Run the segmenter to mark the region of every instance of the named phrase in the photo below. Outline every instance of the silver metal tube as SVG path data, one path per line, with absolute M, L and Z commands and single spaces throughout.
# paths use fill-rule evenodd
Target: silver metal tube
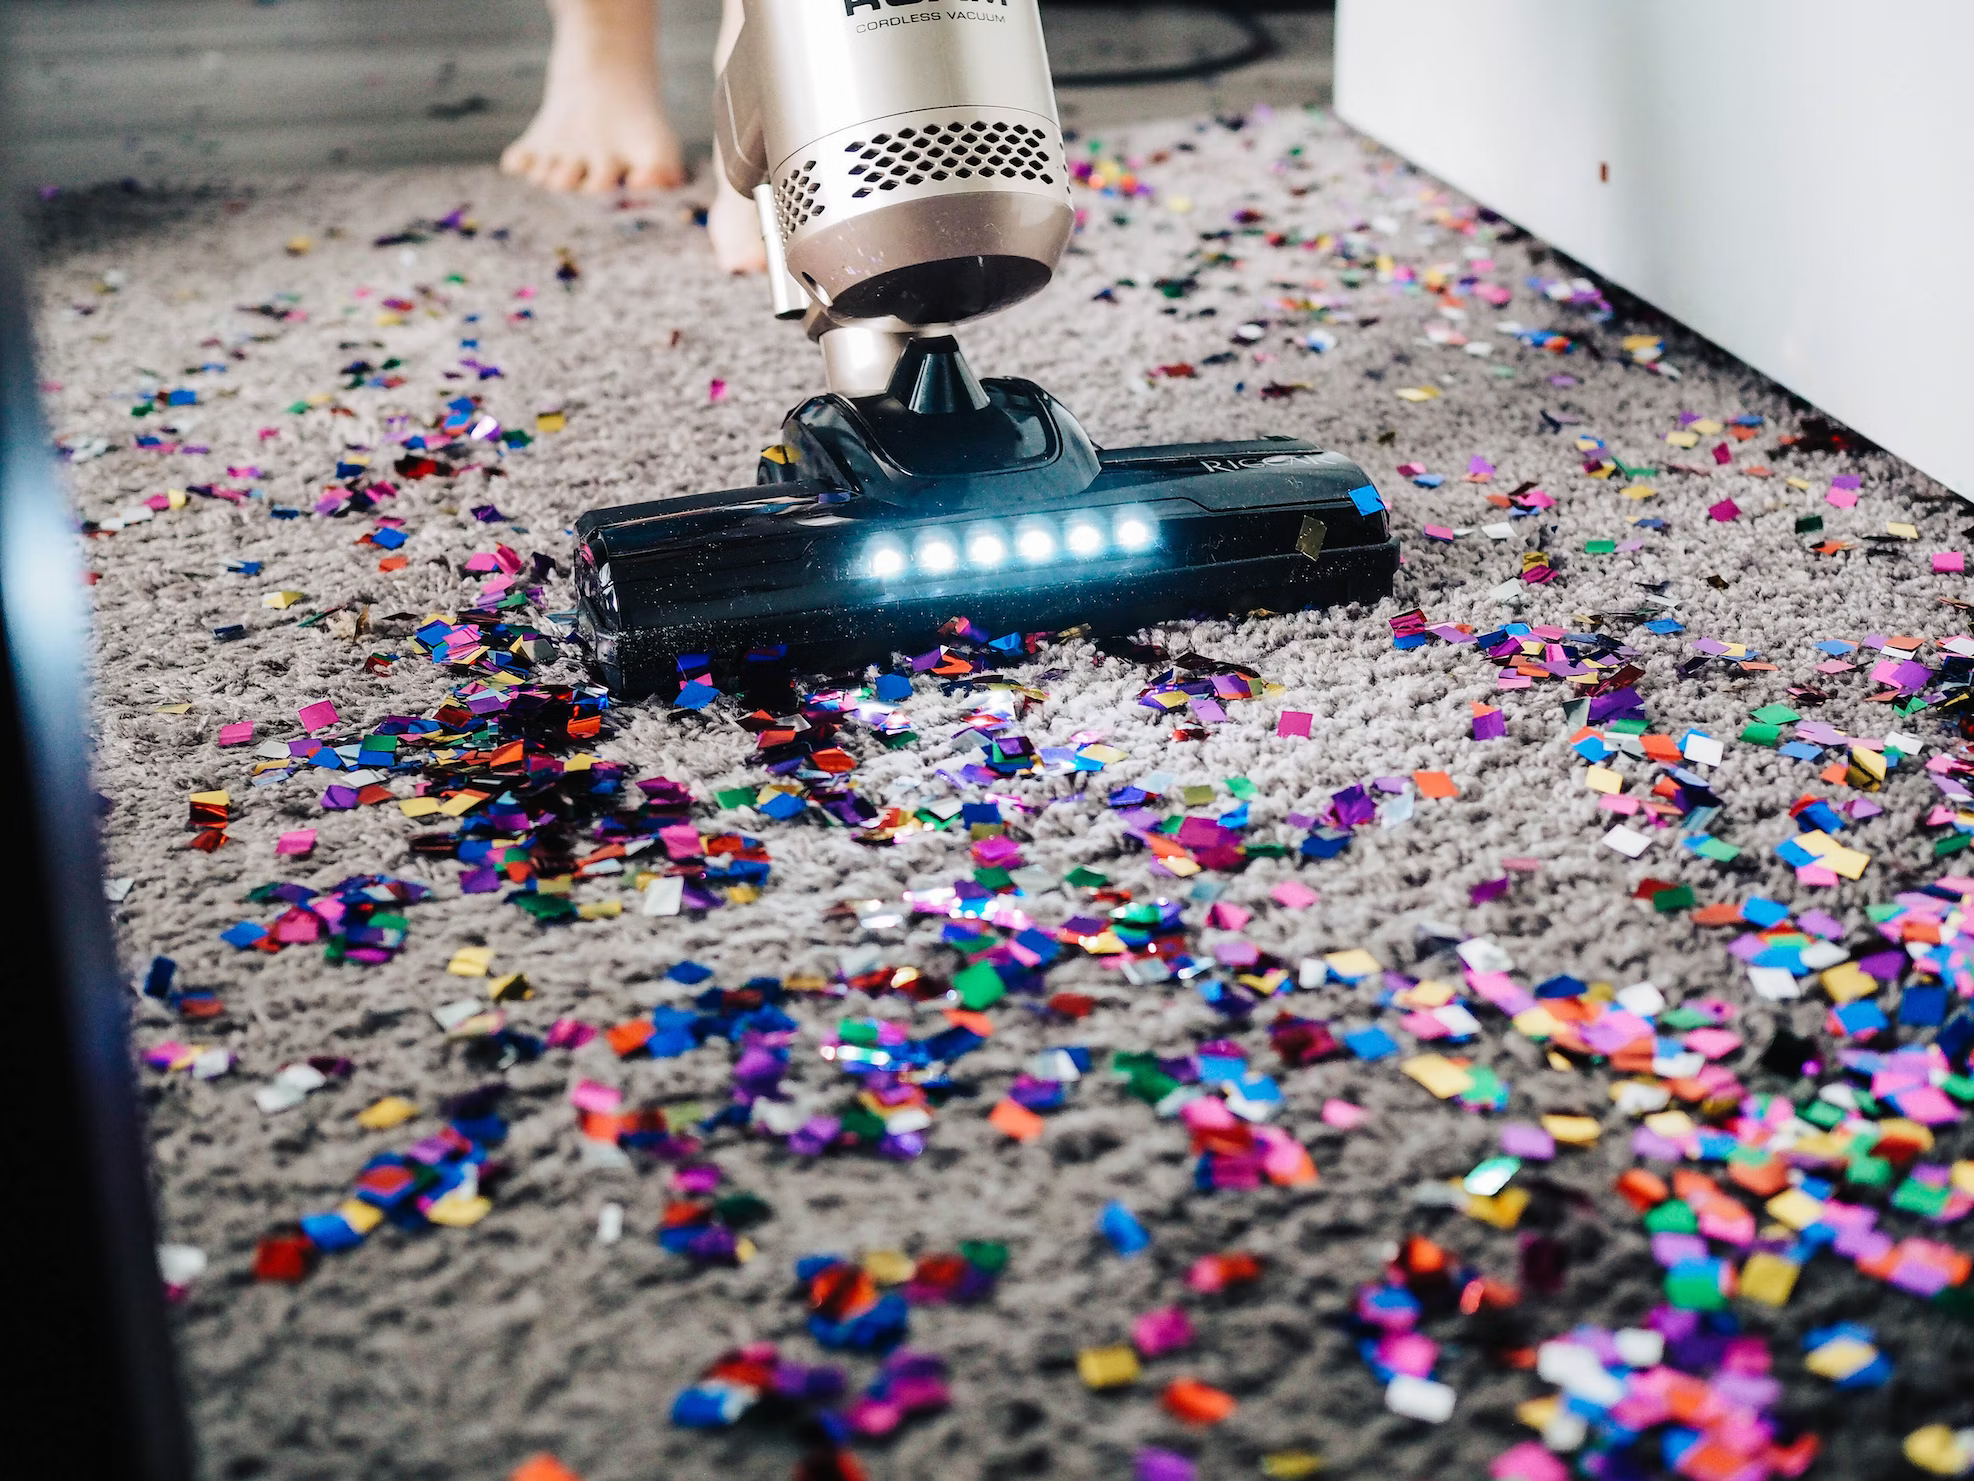
M 755 187 L 753 194 L 763 240 L 767 265 L 767 275 L 774 315 L 778 320 L 799 319 L 806 314 L 810 303 L 801 285 L 788 270 L 772 185 L 764 181 Z
M 823 356 L 827 387 L 831 392 L 848 397 L 875 395 L 885 391 L 892 372 L 913 334 L 852 325 L 827 328 L 816 339 Z

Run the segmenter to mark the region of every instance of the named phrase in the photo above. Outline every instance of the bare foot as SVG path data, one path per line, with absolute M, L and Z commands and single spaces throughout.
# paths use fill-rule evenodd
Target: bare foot
M 553 190 L 609 193 L 619 189 L 671 188 L 684 183 L 685 173 L 679 143 L 662 110 L 656 46 L 656 0 L 549 0 L 555 28 L 543 102 L 526 132 L 501 155 L 501 169 Z
M 723 271 L 736 274 L 751 274 L 765 271 L 767 265 L 758 211 L 754 202 L 734 189 L 721 171 L 716 155 L 713 165 L 716 193 L 708 212 L 707 229 L 717 263 Z

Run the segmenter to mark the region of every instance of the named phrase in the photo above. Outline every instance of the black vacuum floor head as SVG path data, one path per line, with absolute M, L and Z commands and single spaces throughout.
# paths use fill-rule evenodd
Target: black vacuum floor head
M 1057 631 L 1081 625 L 1112 634 L 1183 616 L 1375 601 L 1389 593 L 1399 557 L 1381 497 L 1351 459 L 1292 439 L 1097 450 L 1071 415 L 1041 388 L 1021 379 L 975 381 L 950 338 L 914 341 L 883 396 L 812 398 L 788 416 L 781 443 L 764 454 L 757 486 L 591 511 L 576 522 L 581 638 L 602 681 L 623 697 L 675 690 L 681 655 L 730 659 L 783 644 L 794 661 L 836 671 L 884 659 L 960 614 L 991 631 Z

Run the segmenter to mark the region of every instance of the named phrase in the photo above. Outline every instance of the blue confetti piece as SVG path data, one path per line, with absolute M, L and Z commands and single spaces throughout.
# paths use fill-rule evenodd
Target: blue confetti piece
M 760 805 L 760 810 L 777 821 L 785 821 L 805 811 L 808 805 L 805 799 L 799 796 L 784 792 L 777 792 L 767 803 Z
M 720 691 L 710 685 L 695 679 L 683 686 L 675 700 L 675 705 L 679 708 L 695 711 L 702 711 L 720 696 Z
M 267 931 L 258 924 L 248 921 L 241 921 L 221 934 L 221 939 L 231 945 L 242 950 L 251 948 L 267 936 Z
M 1141 1252 L 1151 1244 L 1151 1237 L 1133 1213 L 1119 1201 L 1113 1200 L 1105 1206 L 1099 1218 L 1097 1227 L 1119 1255 L 1128 1258 Z
M 1388 1032 L 1379 1026 L 1375 1025 L 1346 1033 L 1343 1037 L 1344 1044 L 1363 1061 L 1372 1062 L 1384 1059 L 1397 1053 L 1399 1047 Z
M 688 960 L 672 966 L 667 974 L 668 978 L 686 985 L 695 985 L 706 980 L 714 975 L 712 969 L 694 961 Z
M 1384 510 L 1386 506 L 1374 486 L 1368 484 L 1348 492 L 1348 496 L 1359 514 L 1368 516 Z
M 883 703 L 899 703 L 909 698 L 913 692 L 910 678 L 896 674 L 886 673 L 878 675 L 874 687 L 875 697 Z

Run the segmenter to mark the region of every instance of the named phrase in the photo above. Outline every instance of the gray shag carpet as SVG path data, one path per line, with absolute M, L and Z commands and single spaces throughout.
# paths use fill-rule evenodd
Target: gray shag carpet
M 717 276 L 682 192 L 615 208 L 539 195 L 483 169 L 436 169 L 152 193 L 68 195 L 44 205 L 39 289 L 47 404 L 82 519 L 114 522 L 149 496 L 202 483 L 260 490 L 243 504 L 201 497 L 85 542 L 96 610 L 94 701 L 117 932 L 133 978 L 159 953 L 226 1006 L 205 1024 L 133 997 L 138 1050 L 169 1040 L 224 1046 L 238 1065 L 215 1081 L 142 1068 L 164 1238 L 209 1258 L 175 1316 L 205 1476 L 496 1478 L 545 1449 L 587 1478 L 786 1477 L 799 1452 L 773 1425 L 694 1433 L 667 1423 L 672 1397 L 726 1347 L 763 1338 L 816 1362 L 791 1268 L 801 1254 L 1009 1243 L 1009 1270 L 988 1304 L 915 1310 L 912 1343 L 951 1364 L 953 1405 L 857 1452 L 874 1478 L 1125 1477 L 1147 1443 L 1194 1455 L 1205 1478 L 1253 1475 L 1266 1452 L 1314 1450 L 1336 1476 L 1475 1478 L 1525 1431 L 1512 1408 L 1550 1387 L 1456 1342 L 1439 1367 L 1460 1405 L 1444 1426 L 1398 1418 L 1335 1321 L 1404 1233 L 1424 1230 L 1497 1278 L 1515 1279 L 1518 1234 L 1413 1203 L 1418 1184 L 1460 1176 L 1495 1148 L 1496 1122 L 1432 1100 L 1387 1062 L 1280 1069 L 1259 1025 L 1233 1032 L 1285 1089 L 1280 1122 L 1311 1149 L 1319 1186 L 1198 1194 L 1183 1129 L 1094 1073 L 1028 1146 L 1003 1138 L 984 1112 L 1040 1048 L 1180 1052 L 1224 1027 L 1189 986 L 1134 986 L 1080 957 L 1048 980 L 1102 1001 L 1081 1025 L 1003 1007 L 916 1162 L 794 1157 L 777 1141 L 721 1130 L 707 1156 L 775 1210 L 742 1268 L 698 1270 L 652 1241 L 670 1169 L 591 1167 L 566 1090 L 588 1076 L 642 1101 L 723 1098 L 732 1054 L 721 1040 L 676 1059 L 618 1061 L 601 1041 L 507 1069 L 510 1175 L 480 1224 L 411 1237 L 386 1228 L 296 1286 L 251 1278 L 256 1241 L 281 1222 L 336 1204 L 367 1157 L 435 1128 L 435 1105 L 488 1079 L 431 1014 L 485 984 L 446 974 L 455 951 L 479 944 L 535 988 L 509 1019 L 537 1035 L 564 1016 L 603 1026 L 690 992 L 664 974 L 692 958 L 724 984 L 880 961 L 951 973 L 936 917 L 872 936 L 832 906 L 948 883 L 973 867 L 956 831 L 864 846 L 845 829 L 723 813 L 773 854 L 763 897 L 698 916 L 643 917 L 620 877 L 576 886 L 581 901 L 628 900 L 622 917 L 542 927 L 496 894 L 461 895 L 457 865 L 410 854 L 414 824 L 389 805 L 323 812 L 319 776 L 251 786 L 254 746 L 219 749 L 219 726 L 252 720 L 256 742 L 299 737 L 297 706 L 328 696 L 352 735 L 385 716 L 429 713 L 456 680 L 408 644 L 418 622 L 476 600 L 465 558 L 500 541 L 567 566 L 569 524 L 586 508 L 746 482 L 784 410 L 820 386 L 814 352 L 766 313 L 760 284 Z M 1218 882 L 1257 913 L 1245 936 L 1286 959 L 1357 946 L 1411 969 L 1422 930 L 1501 942 L 1528 983 L 1557 973 L 1729 999 L 1754 1056 L 1777 1017 L 1813 1034 L 1824 1006 L 1759 1003 L 1715 933 L 1631 897 L 1646 875 L 1693 884 L 1700 901 L 1801 897 L 1848 921 L 1931 869 L 1926 779 L 1901 774 L 1850 837 L 1875 856 L 1861 883 L 1808 892 L 1773 853 L 1813 769 L 1730 741 L 1715 832 L 1746 849 L 1726 867 L 1660 841 L 1637 863 L 1607 849 L 1554 683 L 1504 695 L 1471 647 L 1395 651 L 1387 619 L 1418 605 L 1432 622 L 1605 624 L 1638 647 L 1653 729 L 1736 736 L 1750 711 L 1814 680 L 1818 639 L 1960 632 L 1961 576 L 1932 574 L 1926 556 L 1961 540 L 1961 503 L 1896 459 L 1833 431 L 1773 384 L 1613 291 L 1607 316 L 1577 268 L 1318 114 L 1143 125 L 1102 139 L 1104 155 L 1136 159 L 1155 200 L 1076 192 L 1087 223 L 1047 294 L 965 334 L 977 370 L 1028 375 L 1060 394 L 1102 444 L 1295 434 L 1353 455 L 1385 491 L 1407 554 L 1394 599 L 1378 607 L 1175 624 L 1158 641 L 1245 664 L 1284 687 L 1187 742 L 1135 696 L 1154 672 L 1071 640 L 1010 671 L 1047 693 L 1019 718 L 1038 746 L 1097 731 L 1128 756 L 1100 774 L 1015 781 L 1024 859 L 1056 881 L 1080 865 L 1205 916 L 1191 881 L 1159 880 L 1102 801 L 1107 788 L 1161 771 L 1182 785 L 1253 780 L 1251 837 L 1293 843 L 1330 792 L 1370 778 L 1444 769 L 1460 790 L 1320 864 L 1268 859 Z M 1787 1413 L 1827 1436 L 1815 1475 L 1903 1475 L 1897 1440 L 1922 1422 L 1974 1422 L 1974 1344 L 1967 1329 L 1829 1259 L 1808 1266 L 1787 1308 L 1738 1307 L 1774 1343 Z M 1513 1081 L 1512 1117 L 1579 1109 L 1607 1123 L 1602 1143 L 1548 1169 L 1547 1226 L 1573 1254 L 1563 1293 L 1524 1299 L 1527 1340 L 1643 1318 L 1660 1286 L 1635 1214 L 1608 1191 L 1631 1157 L 1605 1071 L 1557 1071 L 1495 1015 L 1471 1053 Z M 401 483 L 407 567 L 383 574 L 369 519 L 308 513 L 351 447 L 388 460 L 387 439 L 469 391 L 508 428 L 560 408 L 568 427 L 499 459 L 500 475 Z M 383 872 L 432 886 L 387 966 L 325 965 L 318 949 L 236 952 L 218 933 L 275 912 L 244 898 L 258 884 Z M 760 777 L 736 712 L 618 711 L 602 754 L 711 795 Z M 978 700 L 919 680 L 907 707 L 919 739 L 893 751 L 852 728 L 856 786 L 886 803 L 980 796 L 937 775 L 970 757 L 951 738 Z M 1200 1342 L 1122 1391 L 1086 1391 L 1073 1356 L 1174 1299 L 1192 1307 Z M 1873 1321 L 1899 1372 L 1889 1388 L 1840 1395 L 1801 1369 L 1800 1333 L 1835 1317 Z M 911 1016 L 903 998 L 805 1002 L 790 1085 L 841 1101 L 815 1034 L 842 1015 Z M 1664 442 L 1681 415 L 1764 418 L 1727 470 Z M 348 1057 L 354 1073 L 273 1116 L 254 1099 L 281 1067 L 312 1056 Z M 1159 1388 L 1184 1373 L 1239 1398 L 1225 1424 L 1189 1431 L 1159 1409 Z M 1861 671 L 1831 679 L 1819 717 L 1859 735 L 1894 728 Z M 1191 1261 L 1230 1248 L 1265 1257 L 1260 1283 L 1220 1298 L 1185 1291 Z M 1642 502 L 1584 474 L 1580 435 L 1632 466 L 1684 461 Z M 185 847 L 188 794 L 228 790 L 231 840 L 212 854 Z M 1144 1218 L 1152 1250 L 1125 1262 L 1093 1233 L 1111 1198 Z M 1503 287 L 1453 319 L 1418 282 L 1437 266 Z M 1326 986 L 1289 1005 L 1353 1028 L 1377 1017 L 1371 993 Z M 1774 668 L 1677 673 L 1699 637 L 1747 644 Z M 1496 539 L 1487 496 L 1532 482 L 1556 501 Z M 1508 608 L 1494 594 L 1542 544 L 1560 573 Z M 427 1113 L 396 1132 L 363 1131 L 354 1114 L 395 1093 Z M 373 244 L 467 203 L 479 230 Z M 1541 861 L 1491 904 L 1469 899 L 1512 855 Z M 1049 926 L 1089 905 L 1065 886 L 1023 902 Z M 391 358 L 402 385 L 346 389 L 346 364 Z M 1856 549 L 1819 557 L 1793 521 L 1813 512 Z M 1686 631 L 1660 637 L 1636 625 L 1647 596 L 1663 596 Z M 1469 739 L 1472 700 L 1506 708 L 1504 740 Z M 1347 1135 L 1317 1119 L 1332 1096 L 1370 1109 Z M 199 398 L 133 422 L 131 407 L 176 386 Z M 1508 321 L 1570 337 L 1563 355 L 1496 328 Z M 1663 375 L 1623 347 L 1630 335 L 1664 336 Z M 1268 896 L 1292 876 L 1322 895 L 1298 912 Z M 277 858 L 279 834 L 317 828 L 312 856 Z M 1854 510 L 1823 501 L 1837 474 L 1862 478 Z M 1282 709 L 1314 715 L 1308 739 L 1276 738 Z M 598 1242 L 601 1209 L 627 1210 L 622 1241 Z M 1918 526 L 1919 541 L 1872 542 L 1890 519 Z M 1395 471 L 1414 462 L 1447 479 L 1428 490 Z M 558 573 L 544 605 L 574 601 Z

